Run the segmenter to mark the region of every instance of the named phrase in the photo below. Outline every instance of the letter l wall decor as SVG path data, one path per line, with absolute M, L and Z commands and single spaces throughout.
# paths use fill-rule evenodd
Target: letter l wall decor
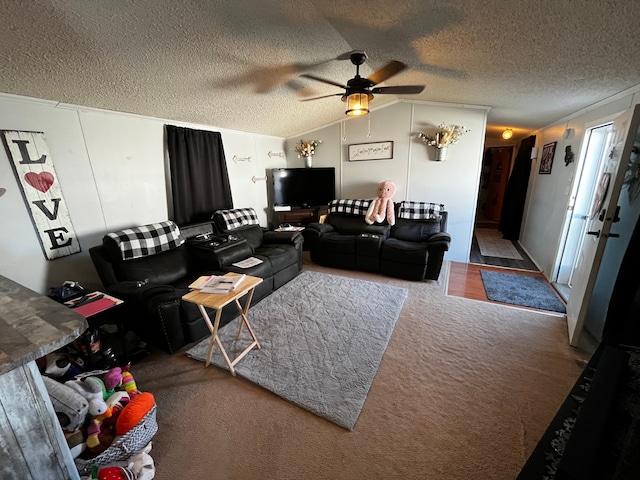
M 11 131 L 3 130 L 3 142 L 21 190 L 46 258 L 50 260 L 79 252 L 80 248 L 54 167 L 52 158 L 50 154 L 42 132 Z

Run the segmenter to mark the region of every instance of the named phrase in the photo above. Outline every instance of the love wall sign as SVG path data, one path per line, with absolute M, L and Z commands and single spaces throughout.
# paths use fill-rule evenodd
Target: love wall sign
M 46 257 L 50 260 L 80 252 L 80 247 L 62 193 L 50 154 L 42 132 L 7 131 L 3 132 L 3 142 L 29 211 L 40 242 Z

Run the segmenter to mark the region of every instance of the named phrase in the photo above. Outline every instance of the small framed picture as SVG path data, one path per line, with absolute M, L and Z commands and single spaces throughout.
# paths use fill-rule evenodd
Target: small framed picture
M 552 142 L 543 146 L 542 155 L 540 163 L 539 174 L 550 174 L 551 172 L 555 151 L 557 142 Z
M 384 141 L 382 142 L 376 142 L 361 144 L 353 144 L 348 146 L 348 157 L 349 161 L 374 160 L 393 159 L 393 141 Z

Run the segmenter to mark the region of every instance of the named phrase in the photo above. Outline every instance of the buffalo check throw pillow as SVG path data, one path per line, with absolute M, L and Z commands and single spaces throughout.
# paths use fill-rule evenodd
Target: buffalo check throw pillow
M 173 249 L 183 244 L 185 240 L 181 235 L 178 227 L 173 221 L 166 221 L 147 225 L 125 229 L 120 231 L 107 234 L 116 244 L 121 254 L 123 260 L 129 260 L 155 254 Z
M 417 220 L 441 220 L 442 216 L 441 214 L 444 210 L 444 204 L 440 204 L 421 202 L 403 201 L 400 206 L 399 214 L 399 218 Z

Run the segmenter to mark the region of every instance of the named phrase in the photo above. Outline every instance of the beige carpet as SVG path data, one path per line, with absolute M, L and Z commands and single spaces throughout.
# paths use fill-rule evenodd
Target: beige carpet
M 567 345 L 566 324 L 563 317 L 444 295 L 448 262 L 438 282 L 413 282 L 362 273 L 320 268 L 306 262 L 305 268 L 386 283 L 410 290 L 355 429 L 351 432 L 290 403 L 260 387 L 213 366 L 208 368 L 180 353 L 170 356 L 158 352 L 132 367 L 140 389 L 154 393 L 158 406 L 159 431 L 153 441 L 152 454 L 156 463 L 158 480 L 195 479 L 388 479 L 481 480 L 514 478 L 580 373 L 586 356 Z
M 495 229 L 478 228 L 473 231 L 477 240 L 481 255 L 485 256 L 523 260 L 523 258 L 510 240 L 507 240 L 502 237 L 502 233 Z

